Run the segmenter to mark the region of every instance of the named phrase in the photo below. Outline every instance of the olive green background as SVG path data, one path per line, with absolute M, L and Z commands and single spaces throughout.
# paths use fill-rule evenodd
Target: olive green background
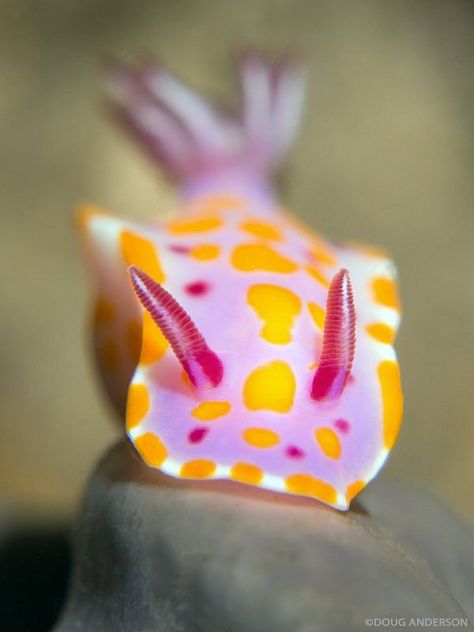
M 119 214 L 145 217 L 170 207 L 173 192 L 124 138 L 101 117 L 101 58 L 108 53 L 127 59 L 152 52 L 201 90 L 228 101 L 235 97 L 229 53 L 249 44 L 276 54 L 288 47 L 304 50 L 309 63 L 310 86 L 303 129 L 282 180 L 286 205 L 313 226 L 335 239 L 358 239 L 390 249 L 400 270 L 404 320 L 398 343 L 406 400 L 405 420 L 400 439 L 384 472 L 433 490 L 454 509 L 474 521 L 473 315 L 474 311 L 473 184 L 473 74 L 474 4 L 457 0 L 196 1 L 124 0 L 41 1 L 6 0 L 0 3 L 0 36 L 1 362 L 0 493 L 3 498 L 43 513 L 71 512 L 94 462 L 119 432 L 97 387 L 88 352 L 86 326 L 89 292 L 72 224 L 73 208 L 82 200 L 94 201 Z

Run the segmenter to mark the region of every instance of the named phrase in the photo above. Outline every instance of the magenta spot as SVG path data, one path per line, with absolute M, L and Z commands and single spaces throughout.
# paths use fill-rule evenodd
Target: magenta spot
M 194 429 L 189 433 L 188 438 L 189 442 L 194 444 L 199 443 L 204 439 L 207 434 L 208 434 L 209 430 L 208 428 L 199 427 Z
M 302 458 L 306 455 L 305 454 L 301 449 L 296 446 L 292 445 L 289 445 L 286 449 L 286 453 L 288 457 L 298 459 Z
M 204 281 L 196 281 L 186 285 L 184 289 L 189 294 L 196 296 L 204 294 L 208 292 L 210 288 L 210 285 Z
M 190 247 L 185 245 L 176 244 L 172 244 L 168 247 L 170 251 L 181 254 L 189 254 L 190 250 Z
M 345 434 L 349 433 L 350 427 L 350 426 L 349 422 L 344 419 L 338 419 L 334 421 L 334 426 L 341 432 Z

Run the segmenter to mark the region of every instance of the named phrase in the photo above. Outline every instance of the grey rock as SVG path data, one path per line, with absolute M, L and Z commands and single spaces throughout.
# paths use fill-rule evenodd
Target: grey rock
M 424 495 L 381 480 L 373 483 L 349 512 L 341 513 L 309 500 L 268 492 L 228 482 L 177 481 L 145 466 L 125 440 L 108 452 L 90 481 L 77 531 L 76 562 L 68 602 L 55 632 L 85 631 L 90 632 L 311 632 L 369 630 L 366 619 L 393 618 L 387 629 L 397 628 L 395 619 L 404 618 L 407 628 L 411 617 L 456 619 L 452 626 L 445 621 L 442 629 L 474 630 L 468 619 L 474 615 L 474 551 L 472 535 L 442 506 Z M 423 629 L 437 629 L 427 624 Z

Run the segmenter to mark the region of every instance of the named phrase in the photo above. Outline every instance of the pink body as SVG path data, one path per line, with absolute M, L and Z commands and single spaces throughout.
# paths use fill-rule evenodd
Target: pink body
M 114 108 L 167 171 L 182 183 L 181 210 L 168 219 L 156 218 L 145 224 L 115 218 L 90 208 L 80 215 L 88 259 L 98 292 L 94 331 L 98 360 L 108 390 L 119 410 L 123 410 L 128 390 L 127 433 L 147 463 L 175 477 L 230 479 L 284 492 L 311 496 L 340 509 L 347 509 L 351 500 L 380 469 L 398 434 L 402 405 L 398 367 L 392 343 L 400 320 L 393 265 L 385 254 L 371 247 L 336 245 L 304 227 L 279 207 L 265 176 L 291 140 L 299 115 L 302 85 L 301 67 L 289 64 L 274 70 L 257 57 L 248 57 L 240 66 L 244 96 L 243 120 L 223 119 L 209 106 L 167 74 L 160 88 L 159 79 L 163 72 L 115 70 Z M 163 128 L 150 125 L 152 110 L 172 117 L 178 131 L 185 128 L 189 145 L 182 145 L 180 159 L 176 147 L 167 146 Z M 267 88 L 268 96 L 259 103 L 265 115 L 258 122 L 255 94 L 259 85 Z M 219 146 L 218 129 L 224 136 L 241 138 L 237 151 L 228 139 Z M 203 142 L 195 131 L 209 126 Z M 185 91 L 181 97 L 171 81 Z

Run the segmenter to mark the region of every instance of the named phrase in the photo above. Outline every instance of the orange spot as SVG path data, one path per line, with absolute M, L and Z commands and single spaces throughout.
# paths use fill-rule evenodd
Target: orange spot
M 289 476 L 285 479 L 285 483 L 288 490 L 293 493 L 314 497 L 322 501 L 333 505 L 337 499 L 337 490 L 329 484 L 314 477 L 308 474 L 299 473 Z
M 193 386 L 191 381 L 186 371 L 182 371 L 181 374 L 181 378 L 185 386 L 191 387 Z
M 116 372 L 119 367 L 119 350 L 117 344 L 114 340 L 110 339 L 105 341 L 98 344 L 97 351 L 99 361 L 102 367 L 106 370 L 112 372 Z
M 399 367 L 395 361 L 382 361 L 378 367 L 378 375 L 381 387 L 383 407 L 383 425 L 384 445 L 389 451 L 394 444 L 400 428 L 402 416 L 403 404 L 403 396 L 401 387 Z
M 265 428 L 248 428 L 241 434 L 246 442 L 253 447 L 264 448 L 274 447 L 280 443 L 280 436 L 275 432 Z
M 155 245 L 149 240 L 129 231 L 122 231 L 120 238 L 120 243 L 122 255 L 127 265 L 135 265 L 146 273 L 159 283 L 163 283 L 165 279 L 164 273 L 160 263 Z
M 290 411 L 293 404 L 296 386 L 295 377 L 289 365 L 285 362 L 276 360 L 257 368 L 249 374 L 244 385 L 243 392 L 244 403 L 249 410 L 269 410 L 284 413 Z
M 280 273 L 289 273 L 294 272 L 297 268 L 296 264 L 290 260 L 282 256 L 274 250 L 264 245 L 256 244 L 244 244 L 236 247 L 232 253 L 231 262 L 236 269 L 246 272 L 259 271 L 264 271 Z
M 127 430 L 129 430 L 137 426 L 143 419 L 149 410 L 150 404 L 149 393 L 147 388 L 144 384 L 132 383 L 129 388 L 128 394 L 126 418 Z
M 311 254 L 318 263 L 325 265 L 332 266 L 336 265 L 337 261 L 336 259 L 328 249 L 321 245 L 317 245 L 310 250 Z
M 207 401 L 200 404 L 191 411 L 192 416 L 203 421 L 211 421 L 228 414 L 231 409 L 231 403 L 224 401 Z
M 155 467 L 159 467 L 167 457 L 167 450 L 156 434 L 149 432 L 137 437 L 134 441 L 136 447 L 145 462 L 149 465 Z
M 100 326 L 111 323 L 114 320 L 116 311 L 114 305 L 110 302 L 104 298 L 100 297 L 96 300 L 94 309 L 94 313 L 93 320 L 95 326 Z
M 296 219 L 294 215 L 289 213 L 286 209 L 280 208 L 280 213 L 284 216 L 287 223 L 292 226 L 293 229 L 313 242 L 317 241 L 319 244 L 322 240 L 321 236 L 313 230 L 308 227 L 302 222 Z
M 263 473 L 261 469 L 254 465 L 246 463 L 241 462 L 234 465 L 231 470 L 231 477 L 236 480 L 240 482 L 249 484 L 258 485 L 261 481 L 263 477 Z
M 373 279 L 372 285 L 375 301 L 380 304 L 398 310 L 400 309 L 400 305 L 396 283 L 392 279 L 381 277 Z
M 170 233 L 176 235 L 194 233 L 199 233 L 208 232 L 220 228 L 223 224 L 222 220 L 217 217 L 201 217 L 203 218 L 184 219 L 176 220 L 169 223 L 168 228 Z
M 276 285 L 268 284 L 254 285 L 249 288 L 247 294 L 247 301 L 255 310 L 259 318 L 263 320 L 265 324 L 261 331 L 261 337 L 274 344 L 284 344 L 289 343 L 292 339 L 291 332 L 295 318 L 299 314 L 301 307 L 301 301 L 294 293 L 287 289 Z
M 310 265 L 306 265 L 305 270 L 317 281 L 325 287 L 329 287 L 329 281 L 325 275 L 316 268 L 315 267 Z
M 168 343 L 161 330 L 156 324 L 148 312 L 144 312 L 143 319 L 143 333 L 141 353 L 139 361 L 141 365 L 149 365 L 159 360 L 164 354 L 168 348 Z
M 209 214 L 210 215 L 226 211 L 242 210 L 245 205 L 245 201 L 241 198 L 228 195 L 217 195 L 199 200 L 194 207 L 194 211 L 197 213 Z
M 127 343 L 129 351 L 130 358 L 133 364 L 137 363 L 140 356 L 141 343 L 142 339 L 142 324 L 138 321 L 134 320 L 129 323 L 127 330 Z
M 282 238 L 280 231 L 276 227 L 271 224 L 264 222 L 256 220 L 248 220 L 240 223 L 240 228 L 248 233 L 252 234 L 253 236 L 258 237 L 265 239 L 281 240 Z
M 325 317 L 325 310 L 317 304 L 313 303 L 308 303 L 308 308 L 310 312 L 311 316 L 317 327 L 322 331 L 324 327 Z
M 339 439 L 336 433 L 332 429 L 328 428 L 321 428 L 315 431 L 315 435 L 316 439 L 324 454 L 329 458 L 335 459 L 339 459 L 341 454 L 341 447 Z
M 393 344 L 395 336 L 395 332 L 393 328 L 383 323 L 373 323 L 366 326 L 366 331 L 375 339 L 383 343 L 389 344 Z
M 209 244 L 203 244 L 195 247 L 191 249 L 190 253 L 195 259 L 200 260 L 212 260 L 217 258 L 220 254 L 220 249 L 218 246 Z
M 358 480 L 348 486 L 346 490 L 346 499 L 348 503 L 364 489 L 366 485 L 365 481 L 361 480 Z
M 109 216 L 103 209 L 95 205 L 90 204 L 86 204 L 80 206 L 76 211 L 75 216 L 76 226 L 81 230 L 86 230 L 91 220 L 97 217 L 104 216 Z
M 206 478 L 212 476 L 216 469 L 216 465 L 213 461 L 204 459 L 198 459 L 186 462 L 181 468 L 180 472 L 180 476 L 184 478 Z

